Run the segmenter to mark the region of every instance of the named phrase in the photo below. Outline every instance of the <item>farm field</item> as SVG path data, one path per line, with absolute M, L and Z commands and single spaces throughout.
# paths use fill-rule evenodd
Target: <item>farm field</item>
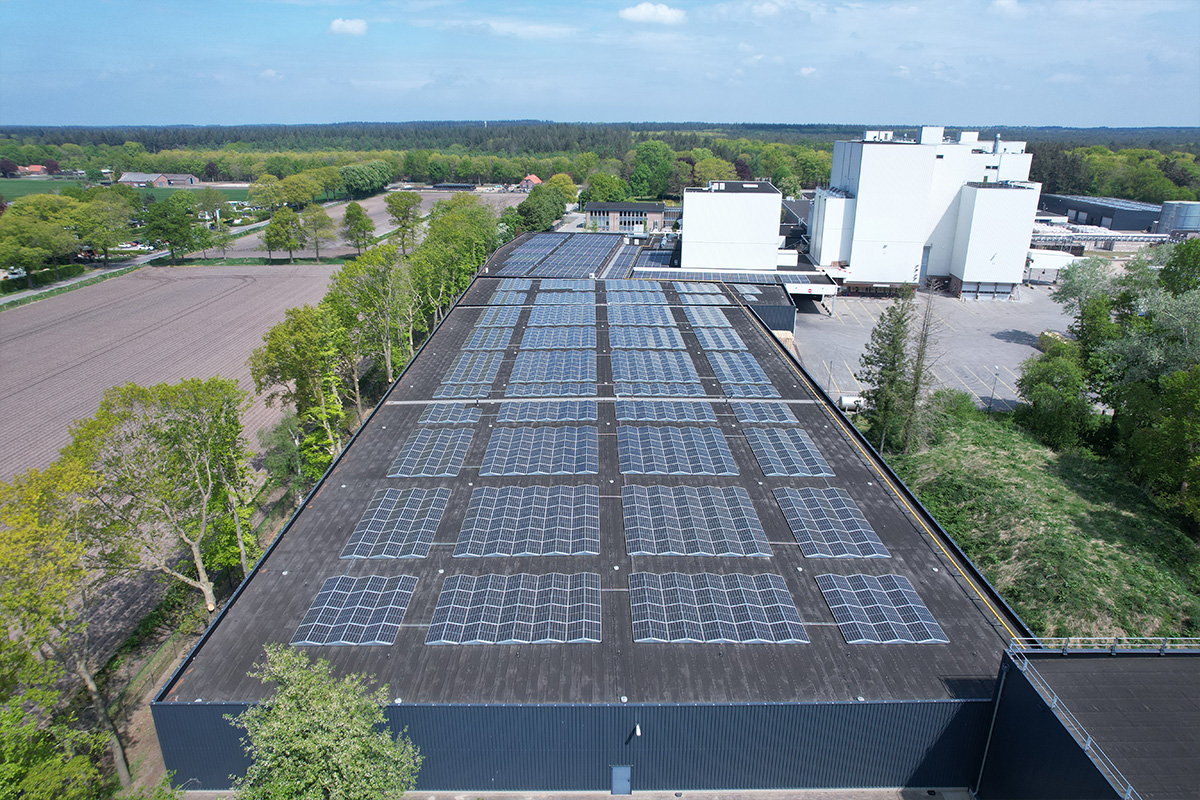
M 245 360 L 268 328 L 282 318 L 285 308 L 320 301 L 335 265 L 274 265 L 182 268 L 146 267 L 121 277 L 4 312 L 0 319 L 0 432 L 0 481 L 30 468 L 47 466 L 67 441 L 70 422 L 93 415 L 106 388 L 131 381 L 144 385 L 218 375 L 237 379 L 244 390 L 254 391 Z M 275 423 L 282 413 L 256 399 L 244 418 L 248 441 L 256 446 L 256 432 Z
M 10 202 L 18 198 L 33 194 L 55 193 L 67 186 L 81 186 L 84 182 L 76 180 L 6 178 L 0 180 L 0 194 L 6 201 Z M 196 189 L 210 185 L 222 192 L 232 201 L 243 201 L 247 199 L 248 189 L 244 184 L 230 186 L 219 184 L 203 184 Z M 140 194 L 147 193 L 162 201 L 176 191 L 190 191 L 194 189 L 145 187 L 135 189 Z

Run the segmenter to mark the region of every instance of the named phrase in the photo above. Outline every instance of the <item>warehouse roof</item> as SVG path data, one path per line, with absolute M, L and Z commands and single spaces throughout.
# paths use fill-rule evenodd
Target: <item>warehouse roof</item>
M 988 698 L 1004 642 L 1023 631 L 994 595 L 745 305 L 744 290 L 717 283 L 496 275 L 511 263 L 534 275 L 569 238 L 548 233 L 506 249 L 447 316 L 162 694 L 159 701 L 259 700 L 267 688 L 246 676 L 268 642 L 297 643 L 343 670 L 373 674 L 405 703 L 716 703 Z M 548 271 L 595 270 L 620 237 L 589 237 Z M 512 256 L 541 250 L 532 267 Z

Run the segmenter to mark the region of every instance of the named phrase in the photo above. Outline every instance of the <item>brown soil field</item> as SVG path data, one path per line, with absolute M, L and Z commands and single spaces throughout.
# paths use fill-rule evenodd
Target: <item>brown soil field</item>
M 132 381 L 142 385 L 216 376 L 238 379 L 241 388 L 254 392 L 245 361 L 269 327 L 282 319 L 286 308 L 320 301 L 334 267 L 276 265 L 243 267 L 144 267 L 128 275 L 0 313 L 0 481 L 29 469 L 47 466 L 67 442 L 70 422 L 94 415 L 104 390 Z M 256 400 L 243 418 L 249 443 L 257 446 L 256 432 L 277 422 L 282 412 Z
M 381 194 L 358 201 L 376 226 L 376 235 L 382 235 L 392 230 L 393 226 L 389 221 L 385 201 L 386 194 Z M 261 250 L 262 230 L 258 230 L 233 242 L 224 253 L 224 257 L 235 258 L 265 257 L 265 251 Z M 325 208 L 339 229 L 339 240 L 321 250 L 321 258 L 355 256 L 355 250 L 340 241 L 340 227 L 344 214 L 346 203 L 342 202 Z M 494 209 L 498 214 L 508 207 L 517 205 L 528 196 L 524 193 L 501 193 L 477 192 L 473 195 L 484 205 Z M 453 193 L 440 191 L 417 191 L 421 198 L 421 215 L 427 215 L 435 202 L 449 199 Z M 295 251 L 295 256 L 309 258 L 314 257 L 314 250 L 308 249 Z M 207 254 L 211 257 L 222 255 L 210 250 Z M 191 257 L 202 257 L 197 252 Z M 273 255 L 279 259 L 280 252 Z

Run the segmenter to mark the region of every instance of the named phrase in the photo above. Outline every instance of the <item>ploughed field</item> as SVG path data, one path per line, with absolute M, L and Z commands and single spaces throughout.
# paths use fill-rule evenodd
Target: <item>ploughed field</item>
M 47 466 L 67 442 L 70 422 L 94 415 L 104 390 L 130 381 L 143 385 L 215 376 L 237 379 L 244 390 L 254 391 L 245 361 L 269 327 L 282 319 L 286 308 L 320 301 L 334 265 L 274 266 L 189 267 L 185 268 L 145 267 L 128 275 L 0 313 L 0 481 L 29 469 Z M 255 446 L 257 431 L 274 424 L 282 416 L 279 407 L 269 409 L 257 399 L 243 417 L 248 441 Z

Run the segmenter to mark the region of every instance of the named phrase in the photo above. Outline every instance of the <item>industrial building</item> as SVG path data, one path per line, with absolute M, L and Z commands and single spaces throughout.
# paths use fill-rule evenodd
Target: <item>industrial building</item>
M 1069 223 L 1094 226 L 1118 231 L 1141 232 L 1153 232 L 1161 212 L 1161 205 L 1119 198 L 1045 194 L 1040 199 L 1040 208 L 1048 212 L 1064 215 Z
M 664 216 L 665 204 L 661 202 L 606 202 L 594 201 L 585 204 L 586 225 L 590 229 L 603 232 L 628 232 L 632 233 L 657 232 L 670 227 L 664 224 Z
M 693 187 L 684 189 L 682 206 L 683 222 L 681 265 L 684 270 L 757 271 L 771 271 L 783 267 L 796 268 L 798 252 L 784 248 L 784 240 L 780 233 L 782 195 L 770 182 L 712 181 L 705 187 Z
M 830 185 L 817 190 L 809 212 L 810 260 L 838 278 L 850 292 L 887 292 L 901 285 L 943 284 L 956 293 L 979 297 L 1007 297 L 1021 281 L 1041 184 L 1028 182 L 1031 159 L 1023 142 L 980 142 L 976 132 L 963 131 L 956 140 L 945 139 L 942 127 L 923 127 L 917 139 L 896 138 L 891 131 L 866 131 L 861 140 L 835 142 Z
M 728 281 L 663 267 L 654 281 L 629 278 L 645 251 L 618 235 L 553 233 L 524 236 L 500 249 L 416 355 L 151 705 L 163 755 L 177 785 L 219 790 L 247 766 L 237 731 L 225 718 L 269 697 L 269 688 L 246 676 L 268 642 L 286 642 L 332 662 L 336 671 L 373 674 L 395 699 L 384 711 L 393 729 L 405 728 L 424 756 L 418 791 L 536 792 L 851 787 L 976 787 L 984 800 L 1037 796 L 1018 776 L 1027 763 L 1100 793 L 1059 797 L 1133 797 L 1096 760 L 1122 742 L 1087 745 L 1024 689 L 1044 648 L 764 324 L 768 309 L 790 305 L 779 274 L 731 273 Z M 1178 680 L 1196 676 L 1197 658 L 1168 654 Z M 1058 760 L 1046 767 L 1034 747 L 1041 741 Z
M 1155 232 L 1167 235 L 1175 239 L 1200 235 L 1200 202 L 1190 201 L 1166 201 L 1162 205 Z

